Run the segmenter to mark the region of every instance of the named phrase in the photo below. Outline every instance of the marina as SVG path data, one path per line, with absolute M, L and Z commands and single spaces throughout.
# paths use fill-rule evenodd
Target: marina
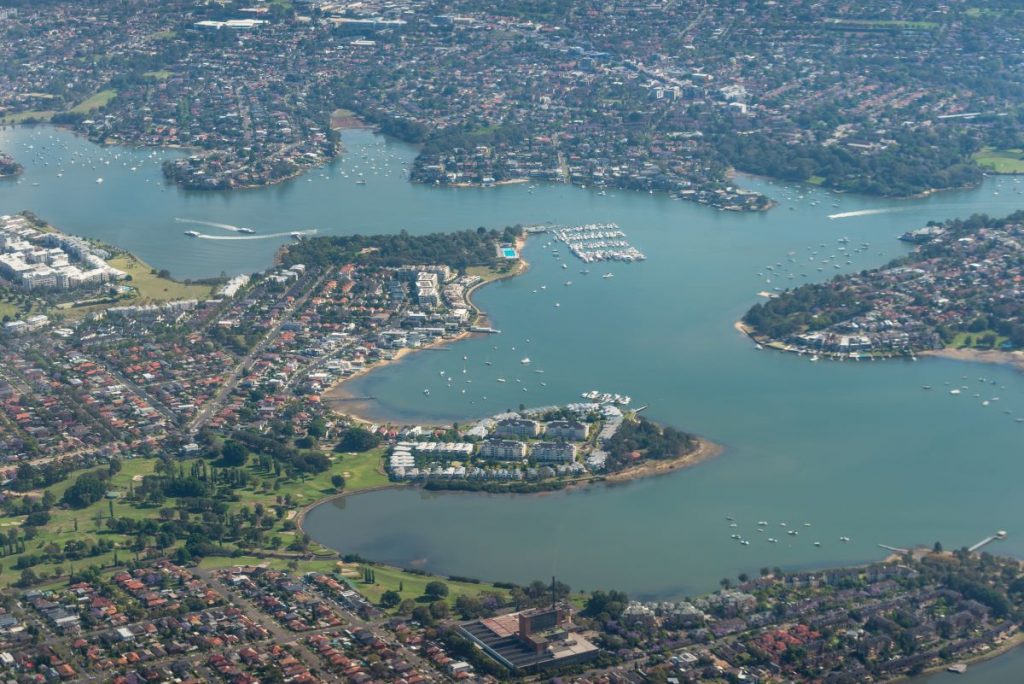
M 590 224 L 571 227 L 551 227 L 550 232 L 568 247 L 571 253 L 585 263 L 608 261 L 632 262 L 645 260 L 646 256 L 625 239 L 625 234 L 616 223 L 606 223 L 604 224 Z M 557 255 L 557 250 L 552 253 Z

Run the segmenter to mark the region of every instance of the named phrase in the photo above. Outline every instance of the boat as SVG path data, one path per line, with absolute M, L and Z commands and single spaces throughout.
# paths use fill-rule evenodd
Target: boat
M 105 180 L 101 177 L 99 178 L 97 178 L 95 182 L 98 184 L 102 184 L 104 181 Z
M 190 237 L 199 237 L 200 235 L 201 234 L 197 231 L 193 230 L 188 230 L 190 231 L 185 231 L 184 234 Z
M 821 542 L 819 541 L 815 541 L 814 544 L 815 547 L 819 547 L 821 546 Z
M 609 272 L 603 275 L 602 278 L 606 279 L 614 277 L 614 274 L 613 274 Z
M 933 386 L 929 385 L 925 385 L 921 387 L 924 390 L 931 390 Z
M 423 392 L 424 395 L 429 396 L 430 394 L 430 393 L 429 389 L 424 389 Z
M 531 361 L 529 357 L 524 357 L 520 362 L 525 365 L 530 363 Z
M 501 383 L 505 383 L 506 381 L 506 379 L 502 378 L 497 378 L 497 382 Z
M 303 235 L 300 231 L 295 231 L 290 233 L 290 236 L 294 239 L 298 240 L 302 240 L 303 239 Z
M 256 232 L 254 229 L 246 227 L 239 227 L 236 232 L 248 234 L 253 234 Z
M 567 281 L 563 284 L 566 286 L 570 286 L 572 285 L 572 281 Z
M 359 179 L 354 182 L 358 185 L 366 185 L 366 180 L 362 179 Z
M 954 395 L 958 395 L 962 392 L 961 391 L 960 389 L 953 389 L 949 391 L 949 394 Z
M 968 665 L 964 663 L 955 663 L 947 667 L 947 672 L 958 674 L 962 674 L 966 673 Z

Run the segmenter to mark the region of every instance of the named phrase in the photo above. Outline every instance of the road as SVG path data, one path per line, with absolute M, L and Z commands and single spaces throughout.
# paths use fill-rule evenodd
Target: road
M 315 282 L 310 285 L 301 296 L 292 303 L 252 349 L 239 361 L 221 385 L 212 399 L 207 402 L 197 413 L 188 426 L 188 431 L 194 434 L 223 406 L 225 399 L 237 386 L 243 376 L 251 367 L 253 362 L 280 333 L 282 326 L 291 320 L 294 313 L 303 308 L 306 302 L 320 288 L 330 271 L 325 271 L 316 278 Z

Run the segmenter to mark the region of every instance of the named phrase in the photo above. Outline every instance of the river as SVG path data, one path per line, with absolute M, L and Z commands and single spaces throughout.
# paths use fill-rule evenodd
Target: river
M 449 230 L 551 221 L 561 223 L 616 222 L 650 259 L 640 264 L 590 265 L 552 255 L 546 235 L 530 239 L 523 253 L 532 266 L 523 276 L 480 289 L 475 298 L 502 334 L 461 341 L 454 350 L 418 353 L 350 383 L 352 394 L 374 398 L 358 405 L 362 415 L 403 420 L 463 421 L 514 406 L 565 403 L 589 388 L 628 394 L 653 418 L 700 434 L 726 447 L 723 456 L 690 470 L 632 483 L 538 496 L 440 495 L 409 488 L 354 496 L 316 508 L 305 521 L 313 537 L 346 552 L 438 572 L 517 581 L 556 576 L 576 588 L 617 587 L 639 597 L 681 596 L 715 589 L 720 578 L 769 566 L 814 568 L 881 559 L 877 544 L 966 546 L 1004 527 L 1010 538 L 991 547 L 994 552 L 1024 556 L 1024 497 L 1019 496 L 1024 407 L 1024 377 L 1010 368 L 929 358 L 914 361 L 809 363 L 806 358 L 757 350 L 731 326 L 764 290 L 876 266 L 906 251 L 896 236 L 925 222 L 980 212 L 1001 216 L 1021 207 L 1020 185 L 1013 178 L 989 178 L 977 189 L 903 201 L 847 196 L 744 177 L 738 182 L 776 198 L 781 206 L 763 214 L 733 214 L 657 196 L 613 191 L 606 195 L 566 186 L 441 189 L 410 185 L 405 172 L 416 150 L 365 131 L 344 132 L 347 153 L 329 167 L 278 187 L 227 193 L 190 193 L 162 183 L 157 162 L 173 152 L 97 147 L 64 131 L 45 127 L 0 130 L 0 145 L 27 167 L 21 179 L 0 182 L 0 214 L 30 208 L 62 229 L 117 244 L 181 278 L 262 270 L 287 237 L 252 240 L 192 240 L 181 233 L 190 228 L 221 237 L 239 237 L 226 230 L 175 220 L 192 219 L 255 228 L 257 235 L 311 228 L 330 234 Z M 769 520 L 780 542 L 772 545 L 753 529 L 758 519 Z M 735 517 L 750 547 L 732 541 L 726 515 Z M 446 387 L 441 371 L 472 381 Z M 957 398 L 948 394 L 945 383 L 971 387 Z M 784 535 L 783 521 L 800 536 Z

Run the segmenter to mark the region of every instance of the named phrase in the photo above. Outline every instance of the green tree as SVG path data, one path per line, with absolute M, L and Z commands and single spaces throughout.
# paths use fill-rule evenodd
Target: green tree
M 425 595 L 433 599 L 439 599 L 447 597 L 449 593 L 449 587 L 443 582 L 434 580 L 428 583 L 425 588 Z
M 380 600 L 380 605 L 385 608 L 393 608 L 399 605 L 402 600 L 400 595 L 397 591 L 389 590 L 383 593 Z

